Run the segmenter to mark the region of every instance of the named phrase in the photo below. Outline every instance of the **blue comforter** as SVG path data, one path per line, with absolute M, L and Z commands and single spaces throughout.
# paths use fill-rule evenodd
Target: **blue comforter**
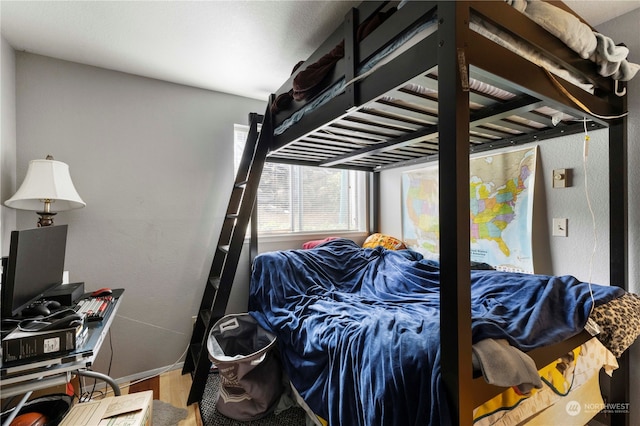
M 249 310 L 260 324 L 277 335 L 284 368 L 295 387 L 313 411 L 328 421 L 330 425 L 431 425 L 448 424 L 449 414 L 440 371 L 439 275 L 437 265 L 422 259 L 421 254 L 408 250 L 363 249 L 350 240 L 340 239 L 325 243 L 311 250 L 296 250 L 265 253 L 256 258 L 251 282 Z M 561 341 L 580 332 L 586 323 L 592 302 L 588 285 L 568 276 L 560 277 L 484 271 L 472 271 L 472 333 L 474 342 L 487 338 L 505 338 L 518 348 L 525 350 Z M 622 294 L 620 288 L 592 285 L 596 304 L 604 303 Z

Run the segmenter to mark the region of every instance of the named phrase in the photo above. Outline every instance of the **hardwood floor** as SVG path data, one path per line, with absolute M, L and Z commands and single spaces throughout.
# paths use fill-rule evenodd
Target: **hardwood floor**
M 125 394 L 130 391 L 135 392 L 150 390 L 154 390 L 154 399 L 158 399 L 179 408 L 185 408 L 188 412 L 187 418 L 180 422 L 178 426 L 203 426 L 199 409 L 197 403 L 187 406 L 186 403 L 192 380 L 189 374 L 182 375 L 180 369 L 176 369 L 162 374 L 159 378 L 157 377 L 132 385 L 130 390 L 128 386 L 122 386 L 122 393 Z

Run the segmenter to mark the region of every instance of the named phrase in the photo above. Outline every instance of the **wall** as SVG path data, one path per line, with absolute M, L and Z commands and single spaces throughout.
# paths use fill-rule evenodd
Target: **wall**
M 9 198 L 16 190 L 15 176 L 16 172 L 16 105 L 15 82 L 15 55 L 14 51 L 4 38 L 0 37 L 0 120 L 0 199 L 3 201 Z M 0 251 L 4 256 L 9 252 L 10 231 L 16 227 L 16 215 L 15 210 L 0 205 Z
M 121 308 L 112 328 L 113 356 L 111 377 L 121 378 L 172 365 L 185 351 L 191 332 L 192 317 L 197 312 L 233 181 L 233 123 L 246 124 L 249 112 L 264 113 L 265 102 L 183 86 L 21 52 L 16 52 L 17 131 L 17 181 L 22 182 L 29 161 L 49 155 L 68 164 L 76 189 L 87 204 L 86 208 L 57 214 L 56 224 L 69 223 L 66 265 L 73 281 L 84 281 L 87 289 L 109 287 L 126 289 Z M 21 229 L 35 227 L 36 213 L 20 211 L 16 225 Z M 110 348 L 105 344 L 95 369 L 106 373 L 110 360 Z

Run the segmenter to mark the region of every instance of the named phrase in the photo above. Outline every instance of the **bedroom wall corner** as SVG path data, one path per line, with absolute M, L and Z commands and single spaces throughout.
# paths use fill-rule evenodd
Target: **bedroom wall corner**
M 16 66 L 15 51 L 1 35 L 0 37 L 0 121 L 0 203 L 0 252 L 3 256 L 8 254 L 9 249 L 10 233 L 16 226 L 16 210 L 5 207 L 4 202 L 13 195 L 16 189 L 16 77 Z

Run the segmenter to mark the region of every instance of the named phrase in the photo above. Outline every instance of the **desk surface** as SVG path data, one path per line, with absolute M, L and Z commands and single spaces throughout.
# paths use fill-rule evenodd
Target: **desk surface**
M 124 289 L 113 289 L 113 296 L 115 300 L 113 310 L 101 321 L 87 322 L 88 334 L 82 345 L 75 350 L 64 354 L 60 354 L 53 358 L 23 363 L 0 364 L 0 375 L 1 379 L 0 387 L 4 396 L 10 393 L 14 394 L 21 393 L 20 386 L 27 382 L 35 380 L 41 380 L 64 373 L 69 373 L 76 370 L 90 367 L 93 363 L 109 330 L 121 302 Z M 9 388 L 16 387 L 15 392 L 10 392 Z

